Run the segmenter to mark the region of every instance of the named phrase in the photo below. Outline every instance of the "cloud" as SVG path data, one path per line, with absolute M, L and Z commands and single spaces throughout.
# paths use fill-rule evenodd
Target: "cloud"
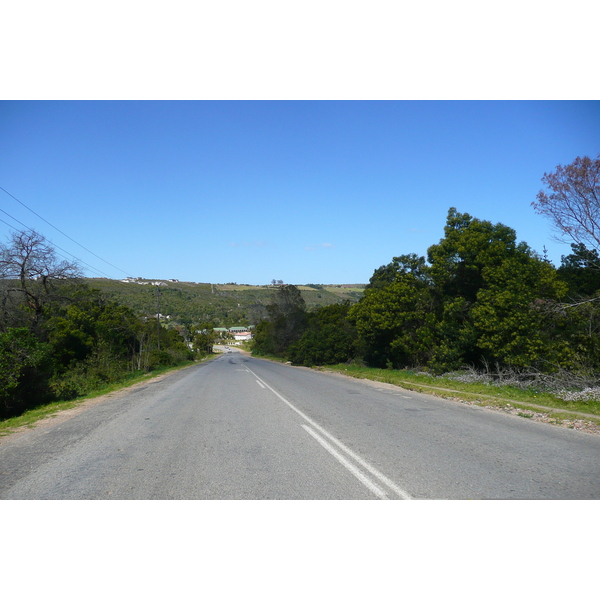
M 336 247 L 332 244 L 328 242 L 324 242 L 315 246 L 305 246 L 305 250 L 309 251 L 313 251 L 318 250 L 322 248 L 332 248 Z
M 269 243 L 262 241 L 254 241 L 250 242 L 230 242 L 230 246 L 234 248 L 245 248 L 249 247 L 262 248 L 266 247 Z

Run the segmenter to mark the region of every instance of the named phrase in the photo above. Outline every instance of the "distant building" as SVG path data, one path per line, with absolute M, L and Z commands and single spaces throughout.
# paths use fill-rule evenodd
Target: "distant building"
M 245 332 L 236 332 L 232 334 L 235 340 L 240 341 L 247 341 L 252 339 L 252 333 L 248 331 L 243 331 Z

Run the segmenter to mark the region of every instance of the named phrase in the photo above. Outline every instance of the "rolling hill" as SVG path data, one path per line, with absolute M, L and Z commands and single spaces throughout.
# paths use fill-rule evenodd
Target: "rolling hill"
M 216 326 L 253 325 L 266 315 L 266 305 L 270 304 L 276 289 L 273 285 L 257 286 L 231 283 L 227 284 L 220 284 L 185 282 L 173 280 L 159 280 L 137 279 L 128 282 L 101 278 L 91 278 L 84 280 L 92 287 L 98 289 L 108 298 L 130 307 L 138 313 L 156 316 L 157 312 L 164 316 L 163 322 L 182 325 L 213 320 Z M 365 284 L 324 285 L 311 284 L 297 286 L 301 292 L 308 309 L 345 301 L 356 302 L 362 297 Z

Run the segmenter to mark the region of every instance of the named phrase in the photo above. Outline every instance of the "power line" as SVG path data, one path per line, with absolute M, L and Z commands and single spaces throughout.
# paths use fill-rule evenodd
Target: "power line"
M 59 250 L 68 254 L 74 259 L 78 262 L 85 264 L 88 268 L 95 272 L 108 278 L 110 278 L 109 275 L 90 265 L 81 259 L 67 251 L 63 249 L 44 237 L 44 240 Z M 22 223 L 4 211 L 5 210 L 0 209 L 0 210 L 16 221 L 21 225 L 32 232 L 37 233 L 33 229 Z M 19 231 L 14 226 L 0 218 L 0 221 L 16 231 Z M 68 258 L 58 252 L 55 253 L 65 260 L 69 260 Z
M 62 251 L 68 254 L 77 261 L 82 263 L 89 267 L 93 271 L 109 278 L 111 277 L 109 275 L 90 265 L 76 256 L 58 246 L 49 240 L 45 239 L 48 243 Z M 27 229 L 35 233 L 35 231 L 2 209 L 0 211 L 4 213 L 21 225 Z M 14 226 L 8 223 L 1 218 L 0 221 L 16 231 L 18 231 Z M 59 253 L 56 253 L 64 259 L 68 260 L 67 258 Z
M 18 202 L 28 210 L 41 219 L 46 223 L 52 227 L 57 231 L 82 248 L 97 258 L 101 260 L 110 266 L 120 271 L 126 275 L 130 276 L 130 274 L 115 266 L 85 247 L 75 240 L 63 232 L 48 221 L 40 215 L 34 211 L 13 195 L 6 190 L 0 186 L 0 190 L 4 191 L 8 195 Z

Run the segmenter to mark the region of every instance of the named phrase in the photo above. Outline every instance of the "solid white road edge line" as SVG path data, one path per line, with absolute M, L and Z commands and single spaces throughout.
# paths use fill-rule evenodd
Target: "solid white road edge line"
M 265 389 L 265 387 L 262 382 L 257 379 L 256 382 L 261 388 Z
M 245 365 L 245 368 L 264 384 L 264 386 L 274 393 L 275 395 L 316 429 L 341 449 L 369 472 L 403 499 L 410 500 L 411 496 L 392 481 L 368 463 L 319 425 L 298 409 L 268 384 L 257 376 L 250 368 Z
M 382 490 L 350 462 L 334 448 L 307 425 L 302 424 L 302 427 L 324 448 L 335 458 L 366 487 L 377 496 L 382 499 L 387 499 L 386 493 Z

